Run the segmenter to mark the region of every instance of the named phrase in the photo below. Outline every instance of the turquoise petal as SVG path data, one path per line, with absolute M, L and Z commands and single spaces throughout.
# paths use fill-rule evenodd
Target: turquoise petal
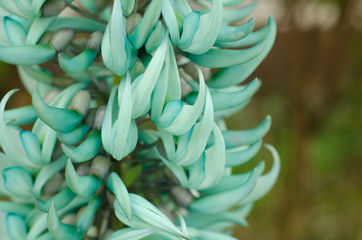
M 35 86 L 38 90 L 41 96 L 43 97 L 49 92 L 57 89 L 56 87 L 52 86 L 53 78 L 52 74 L 48 71 L 37 66 L 17 66 L 20 77 L 23 84 L 30 94 Z
M 139 196 L 134 194 L 130 194 L 130 198 L 133 211 L 134 211 L 134 215 L 138 217 L 150 225 L 150 228 L 156 228 L 161 229 L 167 232 L 183 237 L 187 239 L 188 237 L 179 230 L 165 215 L 152 204 L 143 198 Z
M 101 138 L 101 134 L 99 130 L 95 130 L 90 136 L 77 147 L 75 148 L 71 148 L 68 146 L 64 144 L 62 144 L 62 149 L 65 155 L 73 161 L 71 162 L 84 162 L 89 160 L 95 157 L 97 154 L 102 144 Z
M 17 7 L 16 1 L 14 1 L 0 0 L 0 7 L 6 11 L 17 16 L 26 17 L 24 13 Z
M 147 9 L 142 19 L 138 24 L 134 30 L 130 33 L 128 37 L 134 48 L 137 49 L 141 48 L 142 46 L 145 42 L 147 37 L 150 33 L 152 29 L 156 24 L 159 19 L 161 11 L 161 8 L 163 0 L 154 0 L 149 3 L 149 4 Z
M 118 114 L 118 118 L 115 124 L 116 126 L 115 130 L 114 145 L 112 155 L 115 159 L 120 160 L 130 153 L 134 149 L 135 145 L 134 142 L 128 149 L 127 146 L 128 145 L 127 140 L 131 132 L 131 125 L 132 121 L 131 117 L 132 111 L 132 95 L 130 74 L 128 73 L 125 79 L 123 79 L 119 85 L 118 92 L 118 107 L 119 105 Z M 132 130 L 138 130 L 133 128 L 132 128 Z
M 97 14 L 99 12 L 99 8 L 98 10 L 97 5 L 98 1 L 96 0 L 81 0 L 79 1 L 84 8 L 88 11 L 94 14 Z
M 267 38 L 268 35 L 271 29 L 272 28 L 268 25 L 263 28 L 257 31 L 251 33 L 247 36 L 244 38 L 230 42 L 218 42 L 214 45 L 217 47 L 226 48 L 238 48 L 250 46 L 255 44 Z
M 71 145 L 75 145 L 79 143 L 88 133 L 90 129 L 89 128 L 86 124 L 82 124 L 80 125 L 74 129 L 68 132 L 64 132 L 58 131 L 58 140 L 64 144 Z
M 228 109 L 239 106 L 245 103 L 251 99 L 251 98 L 257 91 L 260 87 L 261 83 L 261 81 L 257 79 L 254 79 L 254 80 L 244 87 L 243 86 L 241 90 L 229 92 L 215 91 L 211 92 L 212 99 L 214 104 L 214 107 L 215 111 L 224 110 L 224 109 Z
M 162 16 L 166 24 L 168 31 L 170 35 L 171 40 L 174 45 L 176 45 L 178 44 L 180 39 L 180 35 L 179 28 L 176 16 L 173 8 L 170 2 L 171 1 L 163 1 L 162 8 Z
M 75 128 L 82 120 L 83 116 L 75 111 L 61 108 L 58 108 L 46 105 L 40 96 L 37 90 L 33 88 L 32 100 L 35 112 L 40 119 L 50 127 L 55 130 L 59 130 L 65 132 L 69 131 Z
M 32 23 L 27 34 L 25 44 L 28 45 L 35 45 L 43 35 L 46 30 L 47 32 L 48 27 L 53 23 L 56 18 L 57 17 L 50 17 L 48 18 L 37 18 L 33 19 Z
M 92 198 L 82 214 L 80 218 L 77 223 L 76 227 L 79 232 L 85 232 L 88 228 L 94 219 L 96 213 L 101 203 L 101 198 L 95 196 L 95 197 Z
M 203 54 L 208 51 L 214 44 L 217 38 L 220 29 L 222 24 L 223 16 L 223 8 L 221 0 L 213 0 L 213 8 L 210 13 L 203 14 L 200 18 L 197 31 L 196 32 L 189 47 L 185 48 L 181 48 L 183 51 L 197 55 L 198 54 Z M 209 27 L 212 26 L 212 28 Z
M 121 3 L 122 3 L 122 7 L 123 15 L 128 16 L 131 14 L 134 8 L 135 4 L 136 1 L 134 0 L 122 0 Z
M 162 114 L 157 121 L 155 120 L 156 125 L 159 127 L 164 128 L 170 126 L 171 124 L 182 110 L 184 105 L 182 101 L 180 100 L 173 100 L 168 102 L 167 102 L 162 112 Z
M 19 240 L 26 239 L 27 233 L 27 227 L 23 218 L 23 217 L 20 216 L 16 214 L 8 214 L 6 218 L 6 224 L 9 235 L 12 240 Z
M 29 158 L 32 161 L 36 164 L 42 165 L 42 151 L 40 143 L 36 135 L 28 131 L 24 131 L 24 130 L 20 132 L 20 139 L 21 137 L 23 147 Z
M 90 48 L 89 48 L 84 51 L 78 55 L 72 58 L 68 58 L 63 54 L 58 54 L 58 59 L 60 67 L 66 72 L 71 74 L 78 73 L 85 71 L 93 62 L 97 56 L 97 52 Z
M 109 177 L 109 179 L 107 183 L 107 188 L 115 194 L 116 198 L 118 201 L 121 208 L 122 208 L 126 215 L 129 221 L 132 221 L 132 211 L 131 204 L 127 188 L 126 187 L 120 177 L 114 172 L 112 172 Z
M 48 212 L 51 205 L 54 202 L 56 208 L 57 208 L 60 210 L 67 206 L 76 196 L 75 192 L 74 194 L 68 187 L 59 192 L 59 193 L 49 199 L 45 201 L 41 200 L 38 198 L 36 198 L 35 203 L 36 207 L 41 211 L 46 213 Z
M 187 54 L 187 57 L 193 62 L 198 65 L 209 68 L 223 68 L 232 66 L 240 64 L 247 62 L 261 54 L 264 48 L 266 47 L 267 41 L 263 41 L 247 49 L 238 50 L 228 49 L 211 49 L 205 53 L 197 55 L 195 54 Z
M 103 37 L 101 49 L 103 61 L 106 67 L 111 71 L 119 76 L 123 76 L 131 66 L 131 47 L 126 35 L 126 32 L 124 18 L 122 14 L 122 10 L 120 0 L 115 0 L 112 12 L 111 18 L 107 26 Z
M 202 120 L 195 125 L 192 130 L 192 133 L 186 144 L 187 147 L 182 151 L 178 150 L 183 147 L 179 141 L 176 155 L 176 163 L 184 166 L 188 166 L 196 162 L 200 157 L 204 151 L 210 135 L 213 125 L 214 121 L 213 116 L 213 106 L 210 94 L 207 88 L 206 91 L 206 99 L 204 113 Z
M 255 187 L 248 197 L 239 202 L 239 205 L 244 204 L 245 204 L 256 201 L 263 197 L 267 192 L 269 192 L 274 185 L 279 175 L 280 169 L 280 159 L 278 153 L 274 147 L 268 144 L 263 145 L 270 151 L 273 157 L 273 164 L 272 168 L 268 173 L 263 175 L 257 179 L 256 185 Z
M 189 182 L 187 186 L 187 188 L 193 189 L 197 189 L 203 181 L 205 178 L 205 167 L 204 169 L 205 163 L 205 154 L 202 154 L 200 158 L 195 163 L 190 166 L 189 167 Z
M 14 109 L 6 110 L 4 114 L 4 117 L 7 122 L 8 120 L 8 124 L 13 125 L 24 125 L 29 124 L 34 122 L 37 118 L 36 114 L 35 114 L 33 106 L 25 106 L 23 107 L 16 108 Z
M 148 39 L 146 40 L 145 47 L 146 52 L 149 54 L 153 53 L 159 46 L 161 44 L 162 40 L 163 39 L 166 32 L 164 27 L 161 21 L 160 22 L 159 20 L 157 24 L 149 35 Z
M 66 168 L 65 173 L 65 177 L 67 184 L 72 191 L 78 195 L 84 198 L 87 198 L 92 196 L 102 184 L 102 180 L 94 176 L 79 176 L 76 172 L 72 163 L 69 158 Z
M 168 81 L 166 97 L 166 101 L 177 100 L 181 99 L 181 87 L 179 74 L 178 67 L 174 50 L 172 43 L 168 40 L 169 59 L 166 63 L 166 65 L 169 69 L 168 73 Z
M 245 0 L 223 0 L 223 5 L 226 6 L 232 6 L 237 5 L 243 2 Z
M 233 108 L 244 104 L 249 101 L 259 88 L 261 84 L 261 80 L 255 79 L 245 86 L 239 86 L 229 90 L 225 89 L 219 91 L 215 90 L 211 91 L 211 95 L 214 106 L 214 111 L 219 111 Z M 197 92 L 193 92 L 186 97 L 186 101 L 191 104 L 195 102 Z
M 151 119 L 152 121 L 157 122 L 159 121 L 165 104 L 166 94 L 168 82 L 169 69 L 170 68 L 166 67 L 161 71 L 159 78 L 159 79 L 156 84 L 151 98 L 151 109 L 150 113 Z M 169 55 L 167 55 L 165 60 L 166 64 L 169 60 Z
M 188 48 L 191 44 L 196 32 L 197 31 L 200 19 L 200 12 L 198 11 L 193 11 L 191 12 L 185 16 L 183 25 L 183 29 L 180 41 L 178 45 L 181 49 L 183 49 Z
M 216 42 L 214 46 L 220 47 L 220 45 L 224 42 L 233 42 L 238 41 L 244 38 L 250 34 L 254 28 L 255 22 L 254 18 L 252 18 L 244 24 L 239 26 L 234 26 L 222 25 L 222 26 L 218 34 Z
M 243 183 L 239 183 L 238 187 L 226 190 L 218 193 L 208 194 L 197 199 L 191 203 L 190 208 L 193 212 L 194 211 L 205 213 L 215 213 L 222 212 L 228 209 L 233 207 L 243 199 L 247 197 L 251 193 L 255 186 L 257 178 L 262 173 L 260 168 L 255 168 L 253 172 L 250 176 L 248 180 Z M 238 182 L 234 183 L 237 184 Z
M 237 239 L 229 235 L 225 235 L 227 234 L 212 231 L 204 230 L 200 230 L 200 233 L 201 235 L 199 239 L 202 240 L 221 240 L 219 239 L 226 240 L 237 240 Z
M 206 189 L 212 187 L 218 183 L 221 179 L 224 173 L 225 165 L 225 143 L 219 127 L 214 122 L 213 129 L 214 141 L 214 145 L 209 148 L 205 151 L 205 163 L 204 167 L 205 171 L 205 177 L 202 182 L 198 187 L 198 189 Z
M 234 148 L 239 146 L 246 145 L 250 144 L 258 140 L 264 136 L 269 130 L 271 125 L 271 117 L 267 116 L 262 123 L 258 126 L 252 129 L 244 130 L 229 131 L 225 131 L 222 133 L 224 137 L 226 146 L 227 149 Z
M 0 46 L 0 61 L 12 64 L 21 65 L 34 65 L 43 63 L 49 60 L 54 57 L 56 53 L 55 49 L 50 46 L 46 44 L 39 44 L 31 46 L 30 45 L 18 46 Z
M 213 224 L 220 222 L 231 222 L 235 224 L 238 224 L 245 227 L 249 225 L 245 219 L 245 218 L 247 214 L 251 208 L 252 204 L 250 204 L 231 211 L 226 211 L 210 214 L 206 213 L 194 212 L 189 212 L 189 214 L 185 216 L 185 220 L 188 226 L 200 229 L 205 228 Z
M 68 224 L 63 224 L 58 218 L 54 204 L 55 203 L 52 203 L 47 217 L 48 227 L 49 231 L 55 240 L 62 240 L 66 239 L 79 240 L 83 239 L 83 234 L 82 232 L 78 232 L 76 228 L 74 226 L 66 225 Z
M 53 162 L 43 167 L 42 168 L 38 174 L 36 178 L 34 183 L 34 187 L 33 187 L 35 195 L 39 196 L 41 195 L 41 191 L 44 186 L 53 176 L 64 168 L 66 164 L 67 159 L 63 154 L 60 158 Z
M 102 124 L 101 130 L 101 134 L 102 144 L 107 153 L 112 153 L 113 151 L 113 139 L 109 136 L 112 136 L 113 118 L 113 108 L 116 108 L 116 104 L 115 99 L 117 92 L 118 89 L 117 86 L 114 86 L 111 91 L 108 101 Z
M 258 140 L 246 148 L 245 147 L 228 149 L 226 152 L 226 167 L 233 167 L 238 166 L 245 163 L 255 156 L 261 148 L 262 142 L 261 140 Z
M 274 43 L 276 36 L 276 24 L 273 18 L 269 16 L 268 24 L 271 28 L 267 38 L 268 39 L 265 47 L 263 51 L 255 58 L 245 63 L 228 68 L 222 69 L 212 76 L 208 82 L 208 86 L 214 88 L 223 88 L 241 83 L 243 81 L 249 76 L 264 59 L 270 51 Z
M 256 0 L 251 3 L 245 6 L 243 5 L 239 7 L 235 7 L 226 9 L 224 9 L 223 21 L 226 23 L 231 23 L 236 22 L 245 18 L 249 15 L 251 14 L 258 4 L 258 1 Z
M 154 229 L 138 229 L 128 228 L 124 228 L 114 232 L 110 237 L 109 240 L 136 240 L 143 239 L 148 236 L 158 231 Z
M 22 24 L 21 24 L 17 21 L 16 20 L 9 17 L 4 17 L 4 26 L 5 30 L 8 40 L 11 45 L 20 46 L 25 44 L 25 41 L 27 33 Z
M 169 126 L 168 126 L 163 129 L 174 135 L 181 135 L 189 131 L 196 121 L 200 116 L 203 110 L 205 102 L 206 88 L 206 84 L 205 84 L 203 75 L 200 69 L 198 69 L 199 76 L 200 86 L 199 94 L 196 101 L 195 100 L 195 104 L 191 106 L 187 105 L 183 105 L 182 109 Z M 169 103 L 165 106 L 165 110 L 167 109 L 166 108 Z M 161 118 L 163 117 L 162 115 Z
M 228 175 L 223 177 L 218 184 L 217 184 L 213 187 L 205 190 L 201 190 L 200 192 L 205 195 L 209 195 L 222 192 L 228 191 L 239 187 L 247 182 L 253 174 L 258 173 L 259 173 L 259 177 L 261 175 L 264 170 L 265 166 L 265 162 L 261 162 L 257 164 L 257 165 L 254 169 L 248 172 L 239 174 Z
M 132 118 L 134 119 L 141 116 L 145 115 L 149 106 L 152 92 L 159 78 L 163 65 L 168 47 L 167 45 L 168 39 L 166 35 L 161 44 L 156 51 L 152 59 L 145 72 L 142 76 L 138 83 L 133 82 L 132 85 Z
M 34 195 L 33 188 L 33 180 L 32 176 L 28 171 L 23 168 L 19 167 L 9 167 L 11 168 L 4 169 L 2 173 L 3 175 L 4 181 L 4 185 L 7 191 L 13 196 L 23 199 L 28 202 L 33 200 Z
M 22 146 L 20 135 L 20 130 L 6 125 L 4 117 L 4 112 L 6 104 L 9 99 L 17 90 L 12 90 L 6 94 L 3 98 L 0 103 L 0 144 L 4 152 L 10 160 L 20 166 L 24 166 L 28 169 L 34 170 L 34 169 L 39 167 L 39 165 L 34 164 L 28 157 L 25 151 L 21 146 Z
M 28 204 L 20 203 L 13 202 L 0 200 L 0 211 L 6 213 L 13 213 L 24 217 L 28 215 L 29 213 L 33 208 L 33 206 Z

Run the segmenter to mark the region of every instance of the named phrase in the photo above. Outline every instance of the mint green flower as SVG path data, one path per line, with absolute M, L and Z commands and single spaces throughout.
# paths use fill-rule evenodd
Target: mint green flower
M 155 0 L 151 1 L 117 0 L 111 2 L 95 0 L 79 0 L 80 7 L 67 0 L 17 0 L 9 3 L 0 0 L 0 60 L 17 66 L 22 83 L 32 96 L 32 105 L 5 111 L 8 100 L 18 90 L 12 90 L 3 97 L 0 103 L 0 192 L 0 222 L 0 232 L 4 239 L 133 239 L 208 239 L 233 239 L 231 230 L 234 225 L 248 226 L 246 218 L 255 202 L 269 192 L 277 180 L 280 168 L 280 159 L 275 149 L 270 144 L 263 144 L 271 153 L 274 163 L 269 173 L 264 173 L 265 162 L 258 163 L 249 173 L 233 174 L 232 168 L 244 164 L 256 155 L 263 145 L 262 140 L 271 127 L 271 117 L 267 116 L 261 123 L 252 129 L 235 131 L 227 129 L 224 119 L 245 107 L 260 87 L 262 82 L 257 79 L 242 85 L 269 52 L 276 37 L 276 24 L 271 16 L 263 29 L 253 32 L 254 18 L 238 26 L 230 25 L 247 17 L 256 6 L 256 2 L 240 6 L 241 0 L 188 1 L 184 0 Z M 64 16 L 59 13 L 69 8 L 83 16 Z M 24 124 L 34 124 L 30 131 L 21 129 Z

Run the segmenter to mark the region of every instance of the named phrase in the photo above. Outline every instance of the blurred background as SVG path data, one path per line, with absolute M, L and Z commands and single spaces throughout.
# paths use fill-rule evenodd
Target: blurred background
M 240 239 L 267 240 L 351 240 L 362 239 L 362 78 L 362 0 L 260 0 L 254 15 L 258 28 L 265 26 L 268 14 L 273 15 L 278 23 L 278 34 L 274 48 L 266 59 L 250 78 L 258 77 L 262 79 L 263 85 L 250 104 L 243 111 L 226 120 L 231 129 L 245 129 L 254 127 L 263 120 L 266 115 L 271 114 L 273 121 L 272 128 L 263 141 L 273 144 L 279 151 L 282 162 L 281 174 L 277 183 L 270 193 L 256 204 L 248 219 L 250 226 L 246 228 L 236 228 L 236 236 Z M 18 79 L 16 69 L 12 66 L 0 62 L 0 97 L 13 88 L 22 88 Z M 8 108 L 29 104 L 30 96 L 23 90 L 10 100 Z M 258 156 L 251 162 L 249 168 L 262 159 L 269 165 L 271 161 L 271 157 L 266 150 L 262 150 Z

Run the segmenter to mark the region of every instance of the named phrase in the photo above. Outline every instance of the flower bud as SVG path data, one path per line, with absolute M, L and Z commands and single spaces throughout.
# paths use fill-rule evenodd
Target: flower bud
M 100 178 L 100 179 L 104 179 L 108 172 L 111 163 L 109 158 L 99 155 L 101 156 L 98 156 L 93 159 L 90 171 L 90 175 L 94 175 Z
M 177 205 L 188 208 L 190 204 L 193 200 L 194 199 L 192 195 L 188 189 L 185 189 L 179 186 L 177 186 L 172 188 L 171 187 L 170 193 L 174 200 Z
M 94 123 L 94 128 L 96 129 L 100 129 L 102 126 L 103 121 L 106 109 L 106 107 L 107 106 L 103 105 L 102 106 L 98 108 L 95 118 Z
M 64 9 L 65 9 L 68 3 L 66 0 L 51 0 L 45 2 L 42 8 L 42 17 L 49 17 L 57 15 Z
M 84 116 L 86 115 L 89 109 L 90 105 L 91 97 L 88 91 L 82 90 L 81 90 L 77 92 L 73 98 L 68 108 L 72 110 L 74 110 Z
M 103 33 L 99 31 L 95 31 L 97 32 L 92 33 L 89 40 L 88 40 L 87 44 L 87 48 L 92 48 L 95 52 L 99 53 L 100 51 L 103 35 Z
M 127 33 L 129 33 L 133 31 L 134 29 L 142 19 L 142 16 L 138 13 L 133 13 L 135 14 L 131 14 L 127 19 L 126 25 L 126 29 Z
M 50 45 L 54 48 L 55 48 L 57 52 L 61 52 L 65 50 L 65 49 L 72 41 L 75 35 L 75 30 L 71 28 L 64 28 L 59 30 L 54 34 L 54 35 L 50 41 Z

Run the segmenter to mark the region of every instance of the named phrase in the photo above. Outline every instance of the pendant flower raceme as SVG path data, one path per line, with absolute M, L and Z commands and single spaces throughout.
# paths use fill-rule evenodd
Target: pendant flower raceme
M 6 103 L 17 90 L 12 90 L 2 98 L 0 105 L 0 228 L 2 239 L 167 239 L 233 239 L 231 229 L 236 224 L 247 226 L 246 218 L 254 202 L 264 196 L 273 186 L 279 173 L 280 163 L 276 150 L 270 145 L 265 145 L 274 158 L 272 169 L 265 175 L 263 161 L 250 171 L 240 174 L 233 174 L 233 168 L 246 163 L 256 155 L 262 145 L 262 138 L 270 129 L 271 119 L 268 115 L 257 127 L 247 130 L 227 130 L 224 118 L 244 108 L 261 85 L 257 78 L 246 84 L 241 84 L 266 57 L 275 40 L 276 26 L 272 16 L 264 28 L 253 32 L 255 20 L 251 19 L 236 27 L 234 23 L 246 19 L 256 6 L 256 2 L 246 5 L 241 4 L 242 0 L 209 0 L 197 1 L 175 0 L 116 0 L 112 1 L 92 0 L 22 0 L 10 1 L 0 0 L 0 60 L 17 66 L 20 77 L 25 87 L 32 94 L 32 105 L 5 111 Z M 20 126 L 33 123 L 31 131 L 23 130 Z M 78 14 L 62 14 L 70 9 Z

